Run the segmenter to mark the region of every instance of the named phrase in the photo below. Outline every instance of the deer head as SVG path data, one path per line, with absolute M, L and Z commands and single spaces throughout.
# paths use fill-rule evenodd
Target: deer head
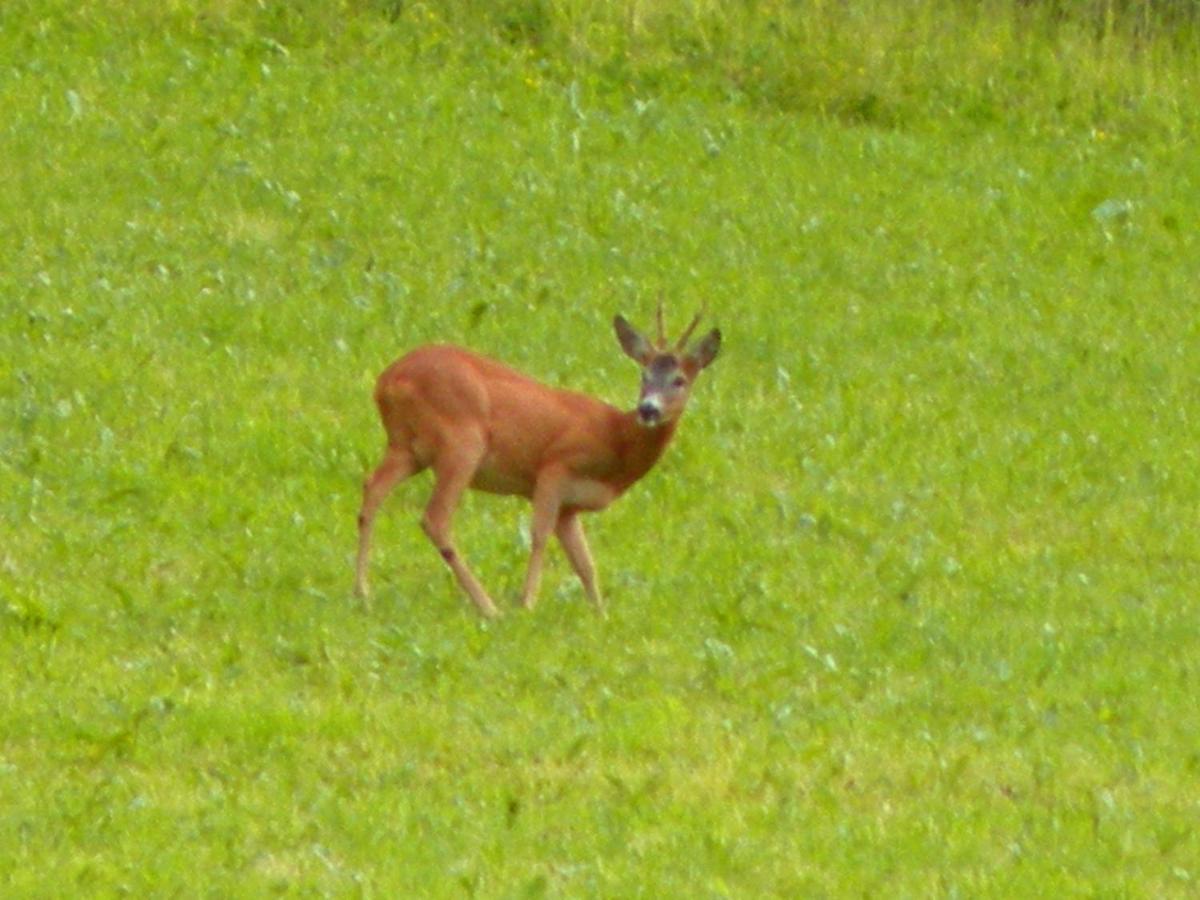
M 614 319 L 614 328 L 623 351 L 642 367 L 642 380 L 636 412 L 638 422 L 649 429 L 676 421 L 685 407 L 693 384 L 698 374 L 716 358 L 722 341 L 719 329 L 713 329 L 688 349 L 687 342 L 700 320 L 702 314 L 697 314 L 674 345 L 669 345 L 664 333 L 662 304 L 660 300 L 657 311 L 658 338 L 653 344 L 618 314 Z

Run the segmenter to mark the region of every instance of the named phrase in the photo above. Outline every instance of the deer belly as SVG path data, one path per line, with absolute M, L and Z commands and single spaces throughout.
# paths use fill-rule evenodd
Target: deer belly
M 475 473 L 470 484 L 472 489 L 495 494 L 532 496 L 532 483 L 526 478 L 505 471 L 485 463 Z
M 600 510 L 610 504 L 616 495 L 615 491 L 610 487 L 602 482 L 584 478 L 576 478 L 568 481 L 565 487 L 562 503 L 563 506 L 586 510 Z

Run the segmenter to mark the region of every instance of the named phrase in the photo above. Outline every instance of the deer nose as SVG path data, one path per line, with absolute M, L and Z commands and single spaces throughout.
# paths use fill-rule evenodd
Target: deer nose
M 645 399 L 640 402 L 637 408 L 638 417 L 641 422 L 646 425 L 653 425 L 658 423 L 662 417 L 662 411 L 659 404 L 649 399 Z

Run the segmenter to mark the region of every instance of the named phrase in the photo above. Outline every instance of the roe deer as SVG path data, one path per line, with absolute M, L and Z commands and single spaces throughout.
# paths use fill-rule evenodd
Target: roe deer
M 397 483 L 425 469 L 433 469 L 435 484 L 420 524 L 482 616 L 494 617 L 498 610 L 454 546 L 450 522 L 467 487 L 491 493 L 521 495 L 532 500 L 531 554 L 520 602 L 530 610 L 536 602 L 545 545 L 551 532 L 556 534 L 591 603 L 603 615 L 604 605 L 580 518 L 581 512 L 602 510 L 648 472 L 671 440 L 695 379 L 718 355 L 722 335 L 715 328 L 689 348 L 687 342 L 701 317 L 697 315 L 673 347 L 665 340 L 661 302 L 657 313 L 658 339 L 653 344 L 618 314 L 613 323 L 622 350 L 643 368 L 637 408 L 627 413 L 585 394 L 548 387 L 498 362 L 458 347 L 438 345 L 420 346 L 393 363 L 379 376 L 374 395 L 388 439 L 383 461 L 366 480 L 358 522 L 359 534 L 355 592 L 364 599 L 368 596 L 367 570 L 373 521 L 383 499 Z

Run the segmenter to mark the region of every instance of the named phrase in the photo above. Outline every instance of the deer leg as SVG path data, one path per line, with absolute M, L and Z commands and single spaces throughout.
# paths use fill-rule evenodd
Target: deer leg
M 364 482 L 362 505 L 358 517 L 359 542 L 356 565 L 355 594 L 365 601 L 369 598 L 368 566 L 371 539 L 375 516 L 384 499 L 398 483 L 415 473 L 418 467 L 410 452 L 406 449 L 389 446 L 381 463 Z
M 582 584 L 588 599 L 602 616 L 605 614 L 605 605 L 597 584 L 595 569 L 579 514 L 573 511 L 561 514 L 556 525 L 556 535 L 568 559 Z
M 558 520 L 561 503 L 561 478 L 553 474 L 544 474 L 538 479 L 533 496 L 533 515 L 531 527 L 531 553 L 521 599 L 522 607 L 532 610 L 536 604 L 542 569 L 545 546 Z
M 452 454 L 444 451 L 434 465 L 435 486 L 422 520 L 422 527 L 454 574 L 459 584 L 484 617 L 493 618 L 499 614 L 493 602 L 454 547 L 451 526 L 452 517 L 460 502 L 463 493 L 467 488 L 484 453 L 484 448 L 481 442 L 477 447 L 461 449 Z

